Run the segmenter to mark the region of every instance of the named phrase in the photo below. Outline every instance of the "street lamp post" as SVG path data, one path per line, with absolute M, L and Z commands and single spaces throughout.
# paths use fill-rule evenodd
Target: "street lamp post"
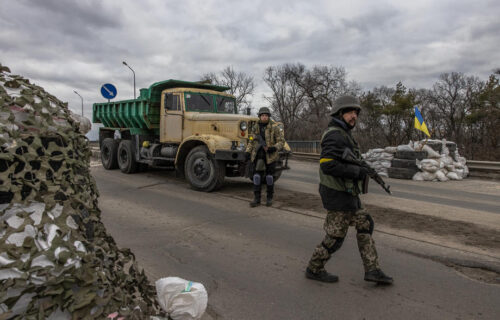
M 133 73 L 134 89 L 134 99 L 136 99 L 136 87 L 135 76 L 135 72 L 125 61 L 121 62 L 130 69 Z
M 84 116 L 83 111 L 83 97 L 75 90 L 74 89 L 74 93 L 78 95 L 80 97 L 81 101 L 81 109 L 82 117 Z

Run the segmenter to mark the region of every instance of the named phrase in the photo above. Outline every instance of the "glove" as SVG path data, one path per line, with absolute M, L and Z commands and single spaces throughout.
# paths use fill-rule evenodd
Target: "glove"
M 272 153 L 276 151 L 277 150 L 276 147 L 272 146 L 270 147 L 268 147 L 267 152 L 268 153 Z
M 245 152 L 245 160 L 247 161 L 251 159 L 251 153 L 247 152 Z

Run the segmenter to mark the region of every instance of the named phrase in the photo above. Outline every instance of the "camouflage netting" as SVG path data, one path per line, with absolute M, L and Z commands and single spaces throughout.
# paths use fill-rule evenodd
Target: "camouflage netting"
M 128 250 L 119 249 L 101 222 L 97 199 L 98 195 L 95 182 L 89 171 L 90 150 L 86 139 L 78 130 L 78 125 L 71 117 L 67 105 L 22 77 L 10 74 L 10 70 L 0 64 L 0 297 L 0 319 L 84 319 L 105 318 L 109 313 L 117 312 L 128 319 L 144 318 L 146 314 L 160 314 L 160 309 L 155 299 L 156 294 L 143 271 L 139 270 L 133 254 Z

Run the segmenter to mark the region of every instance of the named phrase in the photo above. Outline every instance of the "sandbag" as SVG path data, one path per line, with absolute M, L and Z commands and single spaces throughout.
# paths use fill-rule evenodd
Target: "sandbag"
M 422 151 L 426 151 L 428 156 L 428 158 L 440 158 L 441 155 L 432 148 L 430 146 L 426 145 L 424 147 L 423 145 Z
M 436 176 L 439 181 L 444 182 L 449 180 L 446 175 L 442 170 L 438 170 L 437 172 L 436 170 Z
M 384 151 L 384 152 L 393 154 L 397 152 L 397 147 L 393 147 L 389 146 L 385 148 Z
M 81 116 L 70 111 L 70 115 L 73 120 L 78 124 L 79 130 L 83 135 L 87 134 L 91 129 L 91 123 L 89 119 L 85 117 Z
M 423 176 L 423 173 L 421 172 L 417 172 L 412 178 L 412 180 L 417 181 L 423 181 L 425 180 Z
M 437 179 L 436 174 L 437 173 L 433 172 L 423 171 L 422 173 L 421 171 L 423 179 L 426 181 L 432 181 L 436 179 Z
M 407 145 L 399 145 L 398 147 L 397 145 L 396 151 L 414 151 L 414 150 L 411 146 Z
M 155 284 L 158 296 L 158 302 L 165 312 L 166 311 L 173 320 L 194 320 L 201 319 L 207 307 L 208 297 L 206 290 L 201 283 L 192 282 L 178 277 L 168 277 L 157 280 Z
M 435 173 L 439 168 L 439 162 L 435 160 L 431 159 L 425 159 L 417 162 L 417 167 L 423 171 L 425 171 Z
M 450 172 L 447 174 L 447 178 L 449 178 L 451 180 L 460 180 L 460 179 L 457 173 L 455 172 Z

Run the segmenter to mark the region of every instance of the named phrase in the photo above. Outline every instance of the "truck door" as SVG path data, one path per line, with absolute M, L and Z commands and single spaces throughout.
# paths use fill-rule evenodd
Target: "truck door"
M 183 114 L 181 106 L 180 94 L 172 93 L 164 93 L 163 116 L 160 124 L 161 130 L 161 135 L 160 140 L 164 143 L 179 143 L 182 141 L 183 119 Z

